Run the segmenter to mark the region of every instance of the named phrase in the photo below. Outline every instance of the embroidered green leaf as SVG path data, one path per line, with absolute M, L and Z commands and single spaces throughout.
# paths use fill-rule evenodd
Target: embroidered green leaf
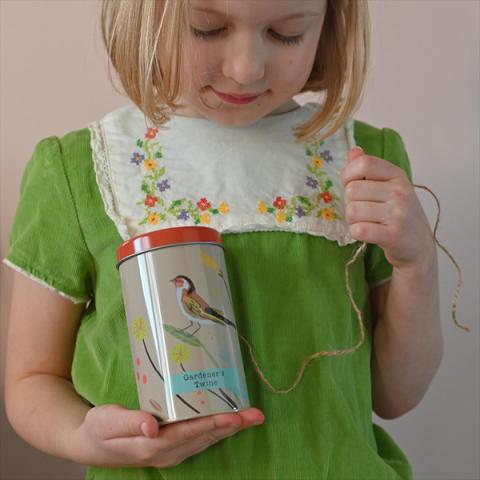
M 329 189 L 333 184 L 333 183 L 329 178 L 327 181 L 326 179 L 325 185 L 326 189 Z
M 179 200 L 174 200 L 172 203 L 172 207 L 175 207 L 181 205 L 182 201 L 181 199 Z
M 292 218 L 293 217 L 289 216 L 286 218 L 287 222 L 292 222 Z
M 305 151 L 305 152 L 308 156 L 312 156 L 313 152 L 312 151 L 310 148 L 311 147 L 307 147 Z
M 141 189 L 141 190 L 147 194 L 151 193 L 150 192 L 150 189 L 148 185 L 144 182 L 142 182 Z
M 219 210 L 217 209 L 213 209 L 211 210 L 212 214 L 213 214 L 215 215 L 219 213 Z
M 164 175 L 166 170 L 165 167 L 163 167 L 159 169 L 158 172 L 157 177 Z
M 310 199 L 308 197 L 302 196 L 297 196 L 298 200 L 301 202 L 305 205 L 311 205 Z
M 199 217 L 198 219 L 197 217 L 194 221 L 195 226 L 196 225 L 200 223 Z
M 161 151 L 157 151 L 155 154 L 155 157 L 158 158 L 162 158 L 163 156 Z
M 274 213 L 275 209 L 271 207 L 267 208 L 268 213 Z
M 137 141 L 137 146 L 141 148 L 143 147 L 143 141 L 139 139 Z

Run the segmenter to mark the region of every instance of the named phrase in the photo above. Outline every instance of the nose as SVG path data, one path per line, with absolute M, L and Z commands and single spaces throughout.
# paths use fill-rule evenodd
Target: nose
M 239 35 L 234 38 L 230 37 L 226 42 L 224 53 L 222 73 L 225 77 L 233 79 L 237 83 L 243 85 L 250 85 L 263 78 L 265 73 L 266 52 L 261 40 L 256 38 L 252 33 L 247 35 Z

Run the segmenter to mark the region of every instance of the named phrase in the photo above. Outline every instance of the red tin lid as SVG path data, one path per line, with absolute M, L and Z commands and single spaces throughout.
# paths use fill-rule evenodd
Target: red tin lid
M 163 229 L 139 235 L 128 240 L 118 247 L 117 252 L 117 260 L 120 262 L 131 256 L 161 247 L 189 243 L 223 243 L 219 232 L 213 228 L 198 226 L 186 226 L 184 227 L 176 227 Z

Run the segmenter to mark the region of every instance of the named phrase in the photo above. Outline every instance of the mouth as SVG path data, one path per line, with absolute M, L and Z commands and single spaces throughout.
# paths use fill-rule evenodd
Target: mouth
M 260 94 L 254 93 L 240 94 L 221 92 L 217 91 L 212 88 L 212 89 L 217 96 L 223 100 L 229 103 L 236 104 L 245 104 L 250 103 L 254 101 L 263 94 L 261 92 Z

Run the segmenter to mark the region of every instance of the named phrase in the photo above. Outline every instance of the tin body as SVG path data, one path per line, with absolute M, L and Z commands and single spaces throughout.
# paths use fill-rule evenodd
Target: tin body
M 178 227 L 161 230 L 138 236 L 124 243 L 117 251 L 118 265 L 121 281 L 140 408 L 156 416 L 162 424 L 220 413 L 235 412 L 250 407 L 236 324 L 232 304 L 221 239 L 217 231 L 204 227 Z

